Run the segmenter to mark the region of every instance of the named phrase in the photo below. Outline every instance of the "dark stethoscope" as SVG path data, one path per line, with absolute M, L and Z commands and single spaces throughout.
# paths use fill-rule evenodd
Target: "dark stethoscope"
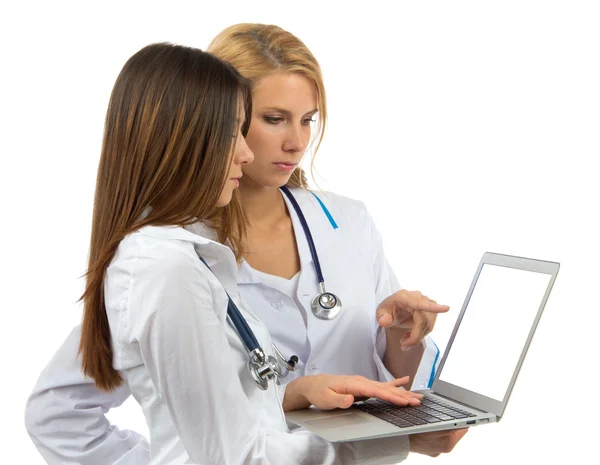
M 228 318 L 238 333 L 249 353 L 248 368 L 255 382 L 263 390 L 267 390 L 269 380 L 284 378 L 291 371 L 295 371 L 299 358 L 294 354 L 288 361 L 273 342 L 272 346 L 275 353 L 282 363 L 283 367 L 279 364 L 276 358 L 270 355 L 266 355 L 260 346 L 253 332 L 230 296 L 228 294 Z M 325 320 L 331 320 L 338 316 L 342 308 L 341 300 L 335 295 L 326 291 L 322 272 L 315 245 L 309 228 L 305 218 L 296 200 L 287 187 L 280 188 L 290 201 L 299 218 L 307 240 L 312 258 L 314 263 L 321 292 L 314 297 L 311 303 L 311 309 L 317 318 Z M 203 263 L 210 269 L 207 263 L 200 257 Z
M 288 198 L 297 214 L 305 234 L 314 264 L 321 292 L 314 297 L 311 302 L 311 308 L 313 313 L 317 318 L 325 320 L 331 320 L 337 317 L 342 308 L 341 300 L 334 294 L 326 291 L 322 272 L 315 245 L 309 227 L 301 209 L 296 200 L 286 186 L 280 188 Z

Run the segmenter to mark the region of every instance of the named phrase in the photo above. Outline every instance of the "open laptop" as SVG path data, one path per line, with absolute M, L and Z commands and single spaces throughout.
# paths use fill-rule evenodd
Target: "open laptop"
M 559 270 L 558 263 L 485 252 L 480 262 L 449 341 L 430 391 L 421 391 L 425 396 L 419 407 L 400 407 L 375 399 L 355 403 L 351 408 L 325 411 L 314 407 L 286 413 L 287 420 L 307 429 L 332 442 L 351 441 L 465 427 L 499 421 L 505 409 L 527 351 Z

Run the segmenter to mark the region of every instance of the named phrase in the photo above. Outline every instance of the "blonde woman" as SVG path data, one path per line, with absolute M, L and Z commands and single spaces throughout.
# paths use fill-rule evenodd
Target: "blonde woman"
M 283 380 L 289 381 L 323 373 L 362 376 L 383 381 L 410 375 L 413 388 L 426 388 L 432 378 L 438 351 L 427 335 L 433 327 L 437 313 L 448 310 L 418 293 L 402 290 L 386 261 L 379 234 L 363 203 L 333 194 L 309 191 L 299 164 L 312 138 L 317 148 L 323 136 L 327 113 L 325 90 L 318 62 L 299 39 L 278 27 L 255 24 L 239 24 L 226 29 L 213 40 L 208 50 L 233 64 L 242 75 L 253 82 L 251 122 L 246 139 L 255 157 L 253 163 L 243 167 L 244 176 L 240 180 L 240 195 L 211 222 L 220 240 L 233 248 L 238 259 L 237 289 L 254 313 L 264 322 L 285 357 L 295 354 L 299 359 L 297 369 Z M 120 431 L 109 424 L 100 412 L 121 404 L 129 394 L 125 387 L 109 397 L 99 392 L 75 369 L 77 329 L 57 354 L 70 364 L 51 363 L 41 377 L 28 404 L 29 431 L 39 449 L 51 454 L 64 449 L 83 455 L 89 452 L 89 443 L 112 450 L 123 450 L 117 462 L 99 454 L 96 463 L 140 463 L 146 453 L 146 442 L 137 433 Z M 465 431 L 455 431 L 411 436 L 395 442 L 396 460 L 402 459 L 410 450 L 434 456 L 452 449 Z M 337 296 L 342 303 L 339 313 L 328 319 L 314 313 L 311 304 L 320 287 L 314 255 L 310 253 L 310 242 L 292 200 L 280 188 L 286 185 L 308 224 L 327 291 Z M 56 438 L 55 430 L 77 431 L 77 419 L 84 419 L 93 425 L 82 434 Z M 82 404 L 97 407 L 93 410 L 80 408 Z

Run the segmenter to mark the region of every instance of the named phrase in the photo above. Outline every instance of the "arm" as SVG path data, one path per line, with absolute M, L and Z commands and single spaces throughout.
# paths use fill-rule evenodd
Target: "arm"
M 377 351 L 374 356 L 381 380 L 388 380 L 408 375 L 412 382 L 412 389 L 422 389 L 430 387 L 430 382 L 439 358 L 439 350 L 431 338 L 424 336 L 432 329 L 435 322 L 435 314 L 440 311 L 448 311 L 448 306 L 434 306 L 432 315 L 428 315 L 420 310 L 415 321 L 412 314 L 402 324 L 384 328 L 379 321 L 382 302 L 405 303 L 407 292 L 412 301 L 418 300 L 419 293 L 410 293 L 401 289 L 398 281 L 385 256 L 381 236 L 376 227 L 372 218 L 365 209 L 365 221 L 367 225 L 367 240 L 370 245 L 375 282 L 376 299 L 379 306 L 375 320 L 376 328 L 376 343 Z M 430 301 L 425 296 L 427 307 Z M 408 341 L 410 350 L 406 350 Z M 417 309 L 423 310 L 424 306 Z
M 130 394 L 125 386 L 112 393 L 106 393 L 96 389 L 91 379 L 86 378 L 81 371 L 77 353 L 80 335 L 80 327 L 76 326 L 41 374 L 35 387 L 27 402 L 25 412 L 25 422 L 27 430 L 34 444 L 46 462 L 51 465 L 79 464 L 84 465 L 143 465 L 149 463 L 149 446 L 144 437 L 132 431 L 120 430 L 111 424 L 104 415 L 108 410 L 122 404 Z
M 391 463 L 403 460 L 408 452 L 408 438 L 390 438 L 346 444 L 332 444 L 313 434 L 302 430 L 291 434 L 286 430 L 282 415 L 280 428 L 266 425 L 275 423 L 256 421 L 268 413 L 281 415 L 279 401 L 273 383 L 264 395 L 252 384 L 247 393 L 239 376 L 249 376 L 245 368 L 246 353 L 236 346 L 230 346 L 225 324 L 215 312 L 213 297 L 222 305 L 225 301 L 217 295 L 223 291 L 207 271 L 200 266 L 193 269 L 182 266 L 159 267 L 145 266 L 133 280 L 138 288 L 131 292 L 132 299 L 144 304 L 151 316 L 139 324 L 133 321 L 141 354 L 153 382 L 167 406 L 172 420 L 185 449 L 194 463 L 283 465 L 364 463 L 368 464 Z M 270 400 L 275 404 L 273 409 L 263 407 Z M 138 310 L 132 309 L 130 314 L 136 314 Z
M 425 336 L 432 330 L 438 313 L 448 311 L 449 307 L 437 304 L 417 291 L 411 291 L 401 290 L 385 299 L 378 307 L 376 314 L 377 321 L 386 331 L 386 350 L 384 358 L 384 362 L 390 371 L 397 370 L 399 366 L 405 368 L 409 367 L 417 371 L 424 358 L 426 361 L 429 357 L 423 357 L 424 351 L 423 347 L 428 341 L 422 341 Z M 402 357 L 408 352 L 417 352 L 418 359 L 413 358 L 413 366 L 407 364 L 411 359 Z M 417 379 L 417 383 L 413 383 L 413 387 L 420 388 L 430 387 L 430 379 L 427 385 L 423 385 L 421 381 Z M 428 342 L 433 343 L 436 350 L 436 358 L 432 362 L 434 366 L 439 352 L 433 341 Z

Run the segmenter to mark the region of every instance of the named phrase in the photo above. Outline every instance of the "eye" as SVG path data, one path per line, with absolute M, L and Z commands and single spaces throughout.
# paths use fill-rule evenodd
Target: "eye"
M 316 118 L 315 120 L 313 116 L 313 118 L 307 118 L 301 121 L 305 125 L 310 125 L 310 123 L 312 123 L 316 122 Z
M 264 116 L 264 120 L 269 123 L 274 124 L 278 124 L 284 121 L 283 117 L 277 116 Z

